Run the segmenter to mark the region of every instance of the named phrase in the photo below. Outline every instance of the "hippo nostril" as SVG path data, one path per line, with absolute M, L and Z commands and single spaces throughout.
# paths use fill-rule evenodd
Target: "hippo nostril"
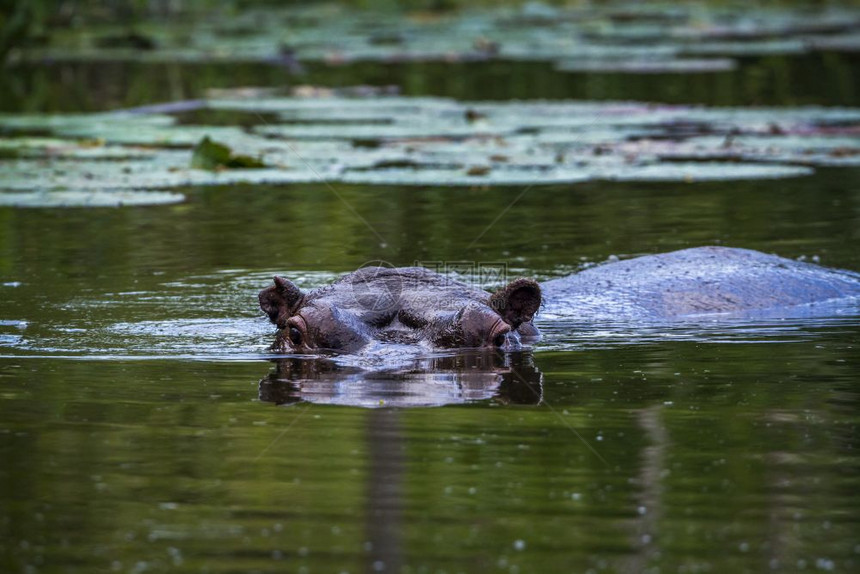
M 293 326 L 291 326 L 289 330 L 289 338 L 292 343 L 296 346 L 300 346 L 302 342 L 302 335 L 299 329 Z
M 503 320 L 498 319 L 490 331 L 489 341 L 496 347 L 499 348 L 503 347 L 507 341 L 507 335 L 510 331 L 510 327 Z

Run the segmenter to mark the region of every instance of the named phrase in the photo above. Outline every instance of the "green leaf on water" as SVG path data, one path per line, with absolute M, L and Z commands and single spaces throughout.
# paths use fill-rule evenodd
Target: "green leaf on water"
M 212 171 L 222 169 L 256 169 L 268 167 L 262 161 L 249 156 L 234 154 L 228 146 L 211 140 L 208 136 L 204 136 L 193 149 L 191 164 L 192 168 Z

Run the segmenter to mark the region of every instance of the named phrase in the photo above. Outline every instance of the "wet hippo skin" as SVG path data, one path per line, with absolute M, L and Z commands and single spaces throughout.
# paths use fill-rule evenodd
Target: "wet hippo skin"
M 832 269 L 745 249 L 709 246 L 687 249 L 600 265 L 566 277 L 545 282 L 541 285 L 544 296 L 543 316 L 579 319 L 586 321 L 621 320 L 661 321 L 713 315 L 784 317 L 827 314 L 847 309 L 846 301 L 860 296 L 860 273 Z
M 274 348 L 281 351 L 308 352 L 322 349 L 357 353 L 370 343 L 419 344 L 432 348 L 514 347 L 539 335 L 532 321 L 539 308 L 543 319 L 669 321 L 698 316 L 790 316 L 835 313 L 852 306 L 860 295 L 860 274 L 818 266 L 745 249 L 721 247 L 701 247 L 604 264 L 539 285 L 531 279 L 516 279 L 493 295 L 420 267 L 397 268 L 367 267 L 346 275 L 331 284 L 305 293 L 284 277 L 274 277 L 274 284 L 259 293 L 260 306 L 279 330 Z
M 518 279 L 492 294 L 425 269 L 416 267 L 402 268 L 367 267 L 348 274 L 329 285 L 305 293 L 283 277 L 275 277 L 273 285 L 259 292 L 260 307 L 279 328 L 275 349 L 302 352 L 324 349 L 355 352 L 371 342 L 399 344 L 423 344 L 433 348 L 511 347 L 518 344 L 521 338 L 537 336 L 537 331 L 530 322 L 541 304 L 541 288 L 532 279 Z

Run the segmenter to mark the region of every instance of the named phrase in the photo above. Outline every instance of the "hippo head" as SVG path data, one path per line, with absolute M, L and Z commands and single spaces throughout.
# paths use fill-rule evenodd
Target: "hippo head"
M 492 295 L 423 268 L 366 267 L 345 276 L 328 286 L 305 292 L 283 277 L 276 276 L 273 284 L 259 293 L 260 306 L 279 330 L 275 348 L 283 351 L 308 352 L 323 350 L 355 352 L 371 342 L 427 345 L 432 348 L 503 347 L 515 345 L 521 336 L 538 336 L 531 321 L 541 304 L 540 286 L 532 279 L 517 279 Z

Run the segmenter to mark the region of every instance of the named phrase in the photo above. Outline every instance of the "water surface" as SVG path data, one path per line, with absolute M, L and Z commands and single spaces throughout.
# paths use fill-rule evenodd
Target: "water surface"
M 0 95 L 0 110 L 20 112 L 75 112 L 122 108 L 206 96 L 207 90 L 251 86 L 285 89 L 298 85 L 317 85 L 339 87 L 359 85 L 390 86 L 405 95 L 449 97 L 462 100 L 565 99 L 654 101 L 673 104 L 692 103 L 721 106 L 765 105 L 788 106 L 813 105 L 852 106 L 857 104 L 860 61 L 853 53 L 821 52 L 800 56 L 739 57 L 737 70 L 715 73 L 659 74 L 630 75 L 604 72 L 572 73 L 557 71 L 550 62 L 518 62 L 502 61 L 451 63 L 423 62 L 388 64 L 365 62 L 336 66 L 307 63 L 301 75 L 272 63 L 153 63 L 126 61 L 102 62 L 45 62 L 41 64 L 20 64 L 0 73 L 0 85 L 7 87 Z
M 505 263 L 511 276 L 556 277 L 605 259 L 711 244 L 752 248 L 860 272 L 860 170 L 819 168 L 814 176 L 773 182 L 653 184 L 595 183 L 539 188 L 450 189 L 309 185 L 184 189 L 189 201 L 177 205 L 96 209 L 0 209 L 0 568 L 4 572 L 391 572 L 667 572 L 856 571 L 860 562 L 860 508 L 857 501 L 860 440 L 860 326 L 855 315 L 827 319 L 666 325 L 542 323 L 546 337 L 532 348 L 513 354 L 444 353 L 377 365 L 336 358 L 273 357 L 267 350 L 274 332 L 256 308 L 256 294 L 278 272 L 309 288 L 376 259 L 398 265 L 437 262 Z M 425 84 L 406 84 L 409 93 L 437 93 L 428 75 Z M 541 83 L 522 95 L 556 97 Z M 820 89 L 810 78 L 793 95 Z

